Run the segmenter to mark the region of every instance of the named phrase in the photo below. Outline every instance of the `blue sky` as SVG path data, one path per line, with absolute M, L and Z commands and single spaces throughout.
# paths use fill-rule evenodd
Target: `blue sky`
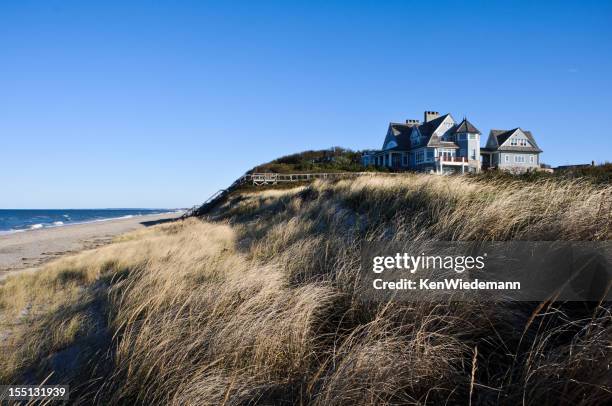
M 532 131 L 545 152 L 541 160 L 554 165 L 612 160 L 612 134 L 607 124 L 612 108 L 612 2 L 458 2 L 374 1 L 369 2 L 311 1 L 304 2 L 108 1 L 1 0 L 0 5 L 0 208 L 178 207 L 195 205 L 258 163 L 301 150 L 342 146 L 354 149 L 380 148 L 388 122 L 421 117 L 425 109 L 452 113 L 457 120 L 465 115 L 486 135 L 491 128 L 522 128 Z

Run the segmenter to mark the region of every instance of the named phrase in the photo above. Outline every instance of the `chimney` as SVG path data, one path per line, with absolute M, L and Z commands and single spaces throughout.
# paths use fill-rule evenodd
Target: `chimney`
M 431 111 L 425 111 L 424 114 L 424 122 L 426 123 L 440 116 L 439 112 Z
M 420 124 L 419 120 L 413 119 L 406 119 L 406 124 L 409 125 L 418 125 Z

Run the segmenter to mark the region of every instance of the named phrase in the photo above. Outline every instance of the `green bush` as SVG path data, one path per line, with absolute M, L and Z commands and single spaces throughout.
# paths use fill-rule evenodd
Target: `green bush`
M 311 150 L 285 156 L 279 158 L 264 164 L 257 166 L 248 172 L 296 173 L 316 172 L 357 172 L 364 171 L 365 169 L 361 164 L 361 152 L 339 147 L 335 147 L 328 150 Z M 378 169 L 372 168 L 366 170 L 373 171 Z

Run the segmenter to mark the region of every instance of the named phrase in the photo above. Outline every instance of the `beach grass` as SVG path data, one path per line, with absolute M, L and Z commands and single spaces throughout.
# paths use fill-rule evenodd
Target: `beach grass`
M 612 350 L 612 317 L 609 304 L 435 302 L 428 303 L 366 302 L 355 282 L 360 256 L 359 246 L 363 241 L 476 240 L 609 240 L 612 234 L 612 186 L 573 179 L 539 179 L 528 182 L 506 178 L 445 177 L 411 174 L 392 176 L 379 174 L 348 180 L 321 182 L 286 190 L 246 191 L 233 195 L 206 219 L 191 219 L 152 227 L 120 237 L 111 245 L 59 259 L 38 272 L 9 277 L 0 286 L 0 365 L 1 383 L 48 382 L 71 384 L 74 403 L 127 404 L 316 404 L 320 405 L 387 404 L 602 404 L 612 402 L 612 375 L 609 355 Z

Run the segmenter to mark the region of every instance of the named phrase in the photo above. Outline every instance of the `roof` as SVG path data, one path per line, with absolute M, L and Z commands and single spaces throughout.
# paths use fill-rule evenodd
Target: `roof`
M 422 135 L 427 138 L 426 147 L 433 147 L 459 148 L 457 144 L 453 142 L 449 141 L 442 141 L 439 136 L 432 136 L 435 132 L 450 114 L 451 113 L 447 113 L 434 119 L 419 126 L 419 130 Z
M 575 164 L 571 165 L 564 165 L 558 166 L 553 169 L 557 170 L 562 170 L 575 169 L 591 167 L 594 166 L 591 164 Z
M 458 149 L 459 147 L 455 142 L 447 141 L 440 141 L 439 137 L 436 136 L 431 138 L 427 145 L 429 147 L 441 147 L 445 148 Z
M 395 137 L 397 143 L 397 147 L 391 148 L 397 150 L 406 150 L 410 149 L 410 136 L 412 129 L 416 124 L 394 123 L 390 123 L 389 125 L 391 128 Z
M 500 146 L 519 128 L 514 128 L 516 129 L 508 130 L 501 130 L 493 129 L 491 130 L 491 134 L 495 137 L 499 147 Z
M 392 122 L 388 124 L 398 146 L 389 149 L 394 150 L 401 150 L 403 151 L 412 149 L 410 138 L 413 128 L 417 127 L 419 132 L 426 140 L 425 146 L 431 147 L 460 148 L 456 143 L 448 141 L 441 141 L 439 136 L 431 136 L 440 126 L 450 114 L 447 113 L 434 119 L 424 123 L 396 123 Z
M 454 133 L 472 133 L 481 134 L 481 132 L 472 124 L 465 118 L 464 118 L 462 122 L 454 129 Z
M 438 117 L 434 119 L 420 125 L 419 127 L 419 131 L 422 135 L 426 137 L 430 137 L 438 128 L 442 123 L 450 114 L 448 113 Z
M 531 132 L 529 131 L 523 130 L 517 127 L 511 130 L 500 130 L 492 129 L 490 133 L 494 138 L 495 136 L 498 146 L 497 150 L 506 151 L 529 152 L 543 152 L 538 146 Z M 519 129 L 528 139 L 532 146 L 525 147 L 521 146 L 501 146 Z
M 426 147 L 439 147 L 454 148 L 458 148 L 457 144 L 453 142 L 445 141 L 441 141 L 440 137 L 433 135 L 435 132 L 450 114 L 448 113 L 427 122 L 419 126 L 419 131 L 427 140 Z

